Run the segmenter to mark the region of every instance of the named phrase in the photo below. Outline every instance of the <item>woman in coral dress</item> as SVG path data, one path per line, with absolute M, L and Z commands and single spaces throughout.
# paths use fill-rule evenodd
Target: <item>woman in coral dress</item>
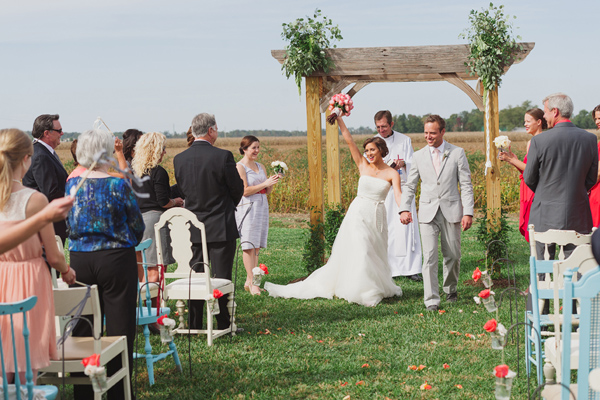
M 513 165 L 520 173 L 520 203 L 519 230 L 528 242 L 529 241 L 527 228 L 529 221 L 530 208 L 534 197 L 534 192 L 524 183 L 523 174 L 527 161 L 527 153 L 523 161 L 519 160 L 514 153 L 510 152 L 510 146 L 508 152 L 500 152 L 498 157 L 501 161 L 505 161 Z M 547 127 L 546 121 L 543 116 L 545 112 L 538 108 L 532 108 L 525 113 L 524 120 L 524 125 L 527 133 L 534 136 L 543 132 Z M 527 152 L 529 151 L 530 141 L 527 142 Z
M 589 199 L 593 222 L 593 227 L 598 227 L 600 224 L 600 184 L 598 183 L 589 191 Z M 600 131 L 600 104 L 593 109 L 592 114 L 595 123 Z M 600 181 L 600 168 L 599 170 L 598 177 L 598 181 Z M 599 157 L 600 155 L 600 142 L 598 147 Z
M 56 244 L 53 225 L 49 223 L 36 235 L 30 237 L 16 247 L 0 255 L 0 302 L 9 303 L 23 300 L 31 296 L 37 296 L 37 304 L 28 314 L 28 325 L 30 332 L 30 359 L 35 378 L 37 370 L 49 365 L 50 358 L 56 358 L 56 339 L 53 296 L 50 273 L 42 255 L 42 244 L 46 250 L 46 257 L 49 264 L 63 274 L 63 280 L 68 283 L 75 283 L 75 273 L 66 263 Z M 33 149 L 31 139 L 22 131 L 15 129 L 0 130 L 0 230 L 13 226 L 41 211 L 49 203 L 44 195 L 21 184 L 21 179 L 30 166 Z M 24 373 L 26 367 L 24 345 L 21 332 L 24 324 L 20 316 L 14 317 L 19 370 L 21 382 L 25 382 Z M 2 344 L 9 381 L 13 381 L 15 370 L 11 340 L 5 340 Z M 10 318 L 5 316 L 0 318 L 0 328 L 4 338 L 10 338 Z

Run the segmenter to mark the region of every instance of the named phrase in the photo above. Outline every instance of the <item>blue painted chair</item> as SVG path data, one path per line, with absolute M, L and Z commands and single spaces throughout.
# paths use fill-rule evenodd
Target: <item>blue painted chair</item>
M 58 391 L 56 387 L 50 385 L 34 386 L 33 381 L 33 373 L 31 365 L 30 356 L 29 338 L 30 334 L 27 322 L 26 313 L 32 309 L 37 302 L 37 296 L 32 296 L 27 299 L 14 303 L 0 303 L 0 317 L 10 319 L 11 334 L 10 338 L 3 338 L 0 331 L 0 361 L 2 368 L 2 382 L 3 400 L 9 400 L 9 391 L 15 390 L 15 394 L 10 397 L 21 400 L 21 388 L 26 388 L 27 398 L 32 399 L 34 395 L 34 390 L 42 390 L 46 399 L 51 400 L 56 398 Z M 14 384 L 8 385 L 5 366 L 5 356 L 3 350 L 3 339 L 12 341 L 12 346 L 13 352 L 12 357 L 14 361 L 15 370 L 18 371 L 17 350 L 15 344 L 16 338 L 13 315 L 22 313 L 23 323 L 23 327 L 22 331 L 26 361 L 25 385 L 21 385 L 19 374 L 15 372 Z
M 145 338 L 145 347 L 144 345 L 145 354 L 134 353 L 134 358 L 145 358 L 147 366 L 149 381 L 150 385 L 155 384 L 153 368 L 154 363 L 172 355 L 177 368 L 181 373 L 182 369 L 175 343 L 172 341 L 168 343 L 169 350 L 163 353 L 157 354 L 152 354 L 152 347 L 150 343 L 150 331 L 148 325 L 156 323 L 160 316 L 170 313 L 170 308 L 166 307 L 162 307 L 158 309 L 151 304 L 152 294 L 158 292 L 157 290 L 152 290 L 151 286 L 158 288 L 158 283 L 148 282 L 148 266 L 146 259 L 145 250 L 149 248 L 152 244 L 152 239 L 147 239 L 141 243 L 136 247 L 136 251 L 140 251 L 142 254 L 145 282 L 141 287 L 138 281 L 138 304 L 136 316 L 136 324 L 143 327 L 143 331 Z M 143 294 L 147 305 L 143 306 Z
M 577 299 L 580 307 L 579 329 L 577 333 L 572 332 L 572 307 L 564 307 L 564 320 L 562 336 L 562 362 L 560 367 L 562 371 L 562 385 L 547 385 L 541 395 L 545 398 L 557 398 L 560 393 L 560 400 L 567 400 L 572 397 L 567 387 L 576 394 L 578 400 L 600 399 L 600 393 L 590 387 L 590 374 L 594 371 L 595 376 L 600 366 L 600 266 L 595 269 L 586 274 L 577 282 L 573 282 L 573 270 L 569 269 L 564 274 L 564 304 L 572 304 L 573 299 Z M 577 384 L 571 384 L 571 375 L 572 363 L 576 365 L 577 371 Z M 598 382 L 592 382 L 597 386 Z
M 558 261 L 566 260 L 564 247 L 571 244 L 577 246 L 591 243 L 591 234 L 583 234 L 570 230 L 549 230 L 545 232 L 536 232 L 533 224 L 528 225 L 530 249 L 530 283 L 529 290 L 531 295 L 532 305 L 531 310 L 526 311 L 525 321 L 534 327 L 526 326 L 526 366 L 528 377 L 531 372 L 532 364 L 536 366 L 538 383 L 542 384 L 543 360 L 543 344 L 548 337 L 553 337 L 555 333 L 546 329 L 541 329 L 554 325 L 554 316 L 550 314 L 541 314 L 540 301 L 549 301 L 554 299 L 553 266 L 555 260 L 549 260 L 549 244 L 555 244 Z M 544 260 L 537 260 L 536 242 L 542 243 L 544 247 Z M 540 280 L 540 275 L 545 275 L 545 280 Z

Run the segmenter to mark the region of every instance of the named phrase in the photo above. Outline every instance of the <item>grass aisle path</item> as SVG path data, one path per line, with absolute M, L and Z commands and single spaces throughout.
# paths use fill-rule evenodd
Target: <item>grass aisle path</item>
M 275 299 L 265 295 L 251 297 L 243 288 L 245 273 L 240 259 L 237 286 L 237 322 L 246 332 L 233 338 L 218 338 L 212 348 L 207 348 L 205 336 L 193 337 L 191 350 L 193 377 L 188 376 L 188 342 L 186 337 L 177 337 L 176 341 L 184 368 L 184 374 L 176 373 L 171 359 L 155 364 L 156 385 L 148 387 L 145 362 L 137 362 L 137 399 L 341 399 L 348 395 L 351 399 L 493 399 L 494 381 L 492 370 L 501 360 L 501 352 L 491 349 L 489 335 L 482 336 L 484 323 L 496 314 L 490 314 L 471 300 L 482 288 L 465 285 L 477 263 L 484 255 L 483 246 L 476 241 L 473 228 L 463 235 L 463 253 L 457 303 L 450 305 L 442 300 L 443 313 L 427 313 L 422 302 L 422 285 L 403 278 L 395 279 L 405 292 L 402 298 L 386 299 L 374 309 L 348 303 L 344 300 L 309 300 Z M 269 267 L 268 281 L 284 283 L 305 274 L 300 265 L 303 240 L 302 229 L 292 227 L 283 219 L 272 218 L 268 249 L 261 254 L 260 261 Z M 517 262 L 517 279 L 519 287 L 524 291 L 528 282 L 528 245 L 514 228 L 509 257 Z M 514 384 L 513 399 L 527 398 L 527 383 L 524 364 L 521 360 L 521 376 Z M 516 344 L 506 347 L 506 363 L 516 371 Z M 508 301 L 500 314 L 500 322 L 509 327 Z M 522 333 L 519 342 L 520 358 L 525 359 Z M 422 371 L 408 370 L 409 365 L 426 366 Z M 433 387 L 425 392 L 419 388 L 426 381 Z M 160 346 L 158 336 L 153 336 L 154 347 Z M 521 316 L 524 309 L 524 297 L 519 302 Z M 143 343 L 141 334 L 137 345 L 142 352 Z M 475 334 L 475 339 L 466 338 L 465 333 Z

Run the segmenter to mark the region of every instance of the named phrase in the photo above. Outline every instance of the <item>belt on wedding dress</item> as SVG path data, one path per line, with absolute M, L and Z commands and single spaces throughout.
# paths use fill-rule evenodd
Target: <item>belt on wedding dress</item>
M 374 200 L 367 197 L 357 196 L 359 198 L 373 202 L 375 206 L 375 210 L 376 228 L 377 229 L 381 232 L 383 232 L 383 223 L 385 211 L 385 200 L 378 201 L 374 201 Z

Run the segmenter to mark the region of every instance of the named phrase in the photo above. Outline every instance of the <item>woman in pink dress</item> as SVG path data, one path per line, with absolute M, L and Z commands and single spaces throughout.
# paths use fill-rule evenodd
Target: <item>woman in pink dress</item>
M 534 196 L 534 192 L 523 182 L 523 174 L 527 161 L 527 153 L 523 161 L 519 160 L 514 153 L 511 152 L 509 147 L 508 152 L 500 152 L 498 157 L 501 161 L 505 161 L 513 165 L 520 173 L 520 203 L 519 230 L 528 242 L 529 241 L 527 228 L 529 220 L 530 209 Z M 524 121 L 524 125 L 527 133 L 534 136 L 543 132 L 547 127 L 547 123 L 543 116 L 545 112 L 538 108 L 533 108 L 525 112 Z M 527 142 L 527 152 L 529 151 L 530 141 Z
M 589 199 L 593 222 L 593 227 L 598 227 L 600 224 L 600 184 L 598 183 L 589 191 Z M 595 123 L 600 131 L 600 104 L 593 109 L 592 114 Z M 599 170 L 598 177 L 598 181 L 600 181 L 600 168 Z M 600 143 L 598 146 L 599 157 L 600 155 Z
M 28 314 L 28 324 L 30 331 L 30 359 L 35 378 L 37 370 L 48 365 L 51 358 L 56 358 L 56 337 L 51 278 L 47 265 L 42 256 L 42 244 L 44 246 L 48 263 L 61 273 L 65 282 L 74 283 L 76 274 L 66 263 L 63 255 L 56 244 L 53 225 L 48 223 L 38 234 L 30 237 L 14 248 L 0 255 L 0 302 L 5 303 L 20 301 L 35 295 L 38 299 L 36 305 Z M 21 180 L 31 164 L 31 157 L 33 153 L 32 140 L 23 132 L 16 129 L 0 130 L 0 230 L 16 225 L 40 212 L 49 203 L 44 195 L 34 190 L 23 186 Z M 7 340 L 2 343 L 9 382 L 14 379 L 15 368 L 11 340 Z M 21 334 L 17 334 L 17 349 L 18 363 L 21 382 L 25 382 L 24 375 L 26 366 L 24 346 Z M 3 337 L 10 337 L 10 318 L 4 315 L 0 320 L 0 327 Z M 22 330 L 23 323 L 21 317 L 15 317 L 15 332 Z

